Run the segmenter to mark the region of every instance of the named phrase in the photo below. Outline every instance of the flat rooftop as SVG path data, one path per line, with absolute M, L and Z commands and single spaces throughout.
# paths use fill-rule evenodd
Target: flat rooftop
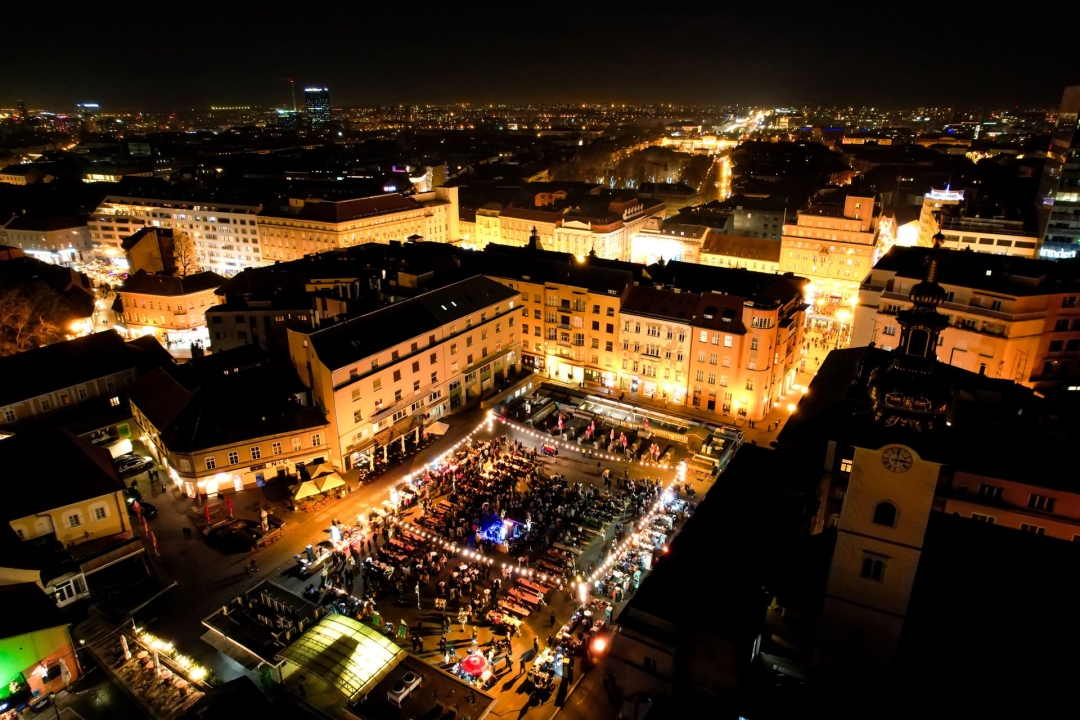
M 346 715 L 364 720 L 411 720 L 415 718 L 450 718 L 478 720 L 486 716 L 496 704 L 496 698 L 467 684 L 447 673 L 408 654 L 402 661 L 373 688 L 365 700 L 354 702 L 346 706 Z M 421 681 L 405 698 L 400 707 L 388 699 L 388 694 L 408 671 L 422 677 Z

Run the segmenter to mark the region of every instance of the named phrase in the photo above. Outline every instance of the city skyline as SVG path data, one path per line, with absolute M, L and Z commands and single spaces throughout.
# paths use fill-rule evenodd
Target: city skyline
M 868 18 L 864 7 L 834 8 L 830 15 L 692 6 L 677 14 L 659 14 L 647 5 L 624 6 L 618 15 L 600 9 L 579 8 L 567 19 L 536 14 L 498 12 L 479 2 L 431 9 L 412 15 L 404 28 L 392 8 L 367 11 L 358 36 L 356 24 L 313 21 L 301 32 L 284 37 L 278 16 L 246 16 L 238 10 L 195 6 L 189 15 L 213 17 L 217 31 L 162 36 L 159 61 L 133 63 L 128 52 L 86 57 L 86 36 L 100 21 L 85 10 L 73 9 L 41 30 L 50 42 L 49 63 L 32 54 L 8 58 L 0 106 L 24 100 L 31 106 L 60 108 L 91 100 L 116 109 L 166 110 L 237 104 L 291 107 L 290 78 L 299 86 L 329 86 L 337 106 L 398 103 L 511 103 L 584 102 L 777 105 L 795 104 L 1056 106 L 1061 87 L 1073 83 L 1066 44 L 1043 43 L 1001 53 L 998 38 L 1020 37 L 1024 26 L 1007 13 L 983 14 L 971 3 L 954 3 L 950 9 L 924 3 L 887 18 Z M 172 24 L 164 12 L 123 12 L 130 37 L 153 37 Z M 947 12 L 956 32 L 939 31 L 932 19 Z M 1072 7 L 1054 17 L 1065 26 L 1080 10 Z M 369 38 L 363 27 L 387 32 Z M 19 9 L 13 10 L 13 26 L 20 25 Z

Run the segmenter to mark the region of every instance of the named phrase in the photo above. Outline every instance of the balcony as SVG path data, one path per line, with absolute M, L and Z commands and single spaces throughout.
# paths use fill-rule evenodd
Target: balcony
M 975 305 L 945 302 L 941 306 L 942 310 L 978 315 L 1006 322 L 1015 322 L 1045 318 L 1046 314 L 1044 311 L 1020 314 L 997 311 Z M 898 300 L 910 304 L 909 295 L 895 292 L 881 292 L 881 300 Z M 878 310 L 879 314 L 893 315 L 896 313 L 885 310 Z M 904 309 L 908 309 L 905 305 Z

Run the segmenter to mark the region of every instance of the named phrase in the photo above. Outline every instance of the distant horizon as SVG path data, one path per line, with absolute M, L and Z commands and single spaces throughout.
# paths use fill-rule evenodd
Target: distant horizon
M 334 88 L 329 88 L 332 108 L 343 110 L 383 107 L 448 107 L 467 104 L 472 110 L 484 107 L 492 109 L 519 109 L 581 106 L 593 109 L 603 106 L 633 108 L 661 108 L 666 106 L 673 110 L 719 110 L 728 108 L 762 110 L 791 109 L 833 109 L 842 108 L 880 110 L 884 112 L 898 112 L 922 109 L 931 110 L 980 111 L 1057 112 L 1061 99 L 1044 105 L 1009 102 L 975 102 L 934 105 L 926 102 L 902 103 L 866 103 L 856 104 L 848 102 L 758 103 L 727 102 L 723 103 L 648 101 L 639 102 L 596 100 L 473 101 L 463 100 L 445 101 L 423 100 L 345 103 L 334 102 Z M 193 106 L 182 105 L 147 107 L 113 105 L 91 98 L 70 103 L 68 111 L 55 104 L 41 104 L 20 99 L 0 101 L 0 112 L 17 111 L 19 102 L 26 102 L 27 110 L 62 113 L 73 112 L 78 103 L 98 103 L 101 113 L 132 113 L 201 112 L 209 111 L 228 112 L 241 111 L 245 108 L 253 111 L 291 109 L 291 103 L 272 104 L 242 101 L 215 101 Z M 297 99 L 297 110 L 304 111 L 302 98 Z

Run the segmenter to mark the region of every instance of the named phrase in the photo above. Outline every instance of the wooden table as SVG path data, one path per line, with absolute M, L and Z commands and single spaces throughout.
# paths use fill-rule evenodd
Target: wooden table
M 546 593 L 548 589 L 539 585 L 531 580 L 524 578 L 518 578 L 518 584 L 536 594 L 541 596 Z
M 583 550 L 579 548 L 571 546 L 559 542 L 553 543 L 553 547 L 559 550 L 570 553 L 576 556 L 580 556 L 583 552 Z
M 531 613 L 531 611 L 508 600 L 499 600 L 498 607 L 506 612 L 520 616 L 523 618 L 528 617 Z
M 520 588 L 513 588 L 509 591 L 509 595 L 513 598 L 521 602 L 538 607 L 542 602 L 542 596 L 527 591 Z

